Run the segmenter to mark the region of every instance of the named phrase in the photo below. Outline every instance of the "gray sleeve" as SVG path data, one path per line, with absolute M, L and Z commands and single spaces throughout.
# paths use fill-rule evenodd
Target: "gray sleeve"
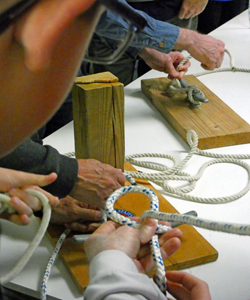
M 74 186 L 77 178 L 78 170 L 78 164 L 76 159 L 70 158 L 60 154 L 57 150 L 50 146 L 43 146 L 41 141 L 38 137 L 37 133 L 30 138 L 26 140 L 16 148 L 16 149 L 6 156 L 0 159 L 0 167 L 13 169 L 31 173 L 40 174 L 48 174 L 52 172 L 57 173 L 58 177 L 55 182 L 43 188 L 43 189 L 60 198 L 62 198 L 66 196 L 70 193 Z
M 131 259 L 123 252 L 116 250 L 109 250 L 102 252 L 94 258 L 90 265 L 90 282 L 84 294 L 84 300 L 146 300 L 167 300 L 163 294 L 155 284 L 147 275 L 139 273 L 132 259 Z

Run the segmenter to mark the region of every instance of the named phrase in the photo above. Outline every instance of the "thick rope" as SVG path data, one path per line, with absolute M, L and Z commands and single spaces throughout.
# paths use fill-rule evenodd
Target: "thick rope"
M 157 195 L 150 189 L 144 186 L 132 185 L 122 187 L 111 194 L 107 200 L 105 209 L 106 219 L 109 218 L 122 225 L 126 225 L 139 229 L 140 223 L 121 215 L 114 209 L 114 205 L 119 198 L 128 193 L 141 193 L 147 196 L 150 201 L 150 210 L 144 212 L 141 219 L 152 218 L 157 220 L 157 226 L 156 233 L 151 240 L 150 244 L 153 258 L 155 262 L 156 270 L 156 282 L 161 291 L 166 295 L 166 280 L 164 263 L 160 251 L 157 234 L 159 234 L 171 230 L 172 228 L 164 225 L 158 224 L 158 220 L 164 221 L 175 222 L 182 224 L 187 224 L 206 229 L 241 235 L 250 235 L 250 224 L 235 224 L 227 222 L 218 222 L 187 215 L 173 214 L 160 212 L 158 211 L 159 203 Z
M 137 222 L 121 215 L 115 211 L 114 206 L 115 202 L 122 196 L 128 193 L 141 193 L 145 195 L 149 198 L 150 202 L 150 209 L 155 212 L 158 212 L 159 207 L 159 203 L 158 198 L 154 192 L 150 189 L 146 187 L 137 185 L 132 185 L 128 186 L 122 187 L 121 188 L 112 193 L 112 195 L 107 199 L 106 203 L 105 212 L 107 217 L 120 224 L 130 226 L 134 228 L 139 228 L 141 224 Z M 150 245 L 152 253 L 156 266 L 156 281 L 158 286 L 162 292 L 166 293 L 166 283 L 165 268 L 160 251 L 157 234 L 155 234 L 151 240 Z M 172 229 L 172 228 L 164 225 L 158 224 L 157 226 L 156 233 L 162 233 Z
M 14 278 L 21 272 L 36 249 L 40 243 L 47 229 L 50 220 L 51 212 L 51 207 L 49 203 L 48 199 L 45 195 L 38 191 L 34 190 L 27 190 L 25 191 L 36 197 L 40 200 L 43 206 L 43 218 L 41 222 L 41 224 L 37 232 L 37 233 L 22 257 L 12 270 L 7 274 L 3 276 L 0 280 L 0 285 L 2 285 L 6 284 L 12 280 Z M 5 194 L 0 194 L 1 210 L 1 212 L 3 212 L 5 208 L 7 212 L 11 212 L 12 213 L 14 212 L 12 207 L 11 207 L 9 203 L 11 198 Z

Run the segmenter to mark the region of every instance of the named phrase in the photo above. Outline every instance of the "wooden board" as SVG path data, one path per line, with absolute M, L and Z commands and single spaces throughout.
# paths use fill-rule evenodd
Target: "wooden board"
M 182 242 L 181 246 L 176 253 L 164 261 L 166 268 L 170 270 L 176 270 L 183 269 L 202 264 L 214 261 L 218 258 L 218 252 L 198 233 L 196 229 L 188 225 L 181 225 L 180 228 L 183 233 Z M 83 245 L 76 244 L 72 243 L 71 234 L 64 243 L 59 253 L 60 258 L 62 259 L 73 278 L 81 293 L 83 292 L 89 281 L 89 265 L 83 250 Z M 131 193 L 124 196 L 117 201 L 115 207 L 117 209 L 122 209 L 130 212 L 134 215 L 139 216 L 144 212 L 142 211 L 149 209 L 149 200 L 145 195 L 136 193 Z M 159 198 L 159 210 L 164 212 L 177 213 L 179 212 L 157 191 L 145 180 L 140 180 L 138 183 L 154 190 Z M 59 226 L 50 225 L 47 232 L 52 244 L 55 245 L 60 235 L 64 230 L 64 228 Z M 126 161 L 125 166 L 125 170 L 136 170 Z M 152 271 L 149 275 L 150 277 L 154 272 Z
M 170 80 L 166 78 L 157 78 L 142 80 L 141 85 L 142 91 L 149 97 L 153 104 L 161 113 L 185 141 L 188 130 L 195 130 L 199 137 L 199 149 L 208 149 L 241 144 L 250 143 L 250 125 L 245 121 L 228 106 L 193 75 L 189 75 L 184 78 L 191 85 L 197 85 L 198 87 L 210 101 L 197 108 L 190 108 L 189 104 L 185 101 L 186 94 L 178 94 L 173 97 L 166 93 L 167 88 Z
M 75 149 L 76 157 L 85 159 L 92 158 L 111 165 L 122 170 L 124 166 L 125 149 L 124 134 L 124 87 L 122 83 L 116 82 L 103 83 L 103 82 L 89 83 L 78 83 L 73 86 L 73 111 L 74 123 Z M 91 80 L 98 79 L 100 74 L 96 74 Z M 81 79 L 89 79 L 90 76 L 85 76 Z

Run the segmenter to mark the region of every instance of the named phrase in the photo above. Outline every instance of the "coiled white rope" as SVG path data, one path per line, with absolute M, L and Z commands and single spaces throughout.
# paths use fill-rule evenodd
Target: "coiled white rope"
M 195 131 L 192 130 L 187 132 L 187 140 L 191 149 L 188 155 L 178 164 L 176 162 L 171 156 L 163 155 L 155 153 L 146 153 L 126 156 L 126 160 L 132 164 L 150 169 L 160 170 L 160 172 L 154 173 L 150 173 L 131 171 L 127 173 L 136 178 L 149 180 L 160 186 L 167 192 L 172 195 L 180 197 L 181 199 L 201 203 L 217 204 L 230 202 L 238 199 L 247 193 L 250 188 L 250 165 L 240 159 L 250 159 L 250 154 L 231 155 L 227 155 L 212 153 L 198 149 L 198 137 Z M 209 166 L 220 163 L 230 163 L 238 165 L 246 170 L 248 174 L 248 183 L 242 190 L 235 194 L 223 197 L 206 198 L 186 194 L 194 190 L 198 181 L 206 170 Z M 181 171 L 181 169 L 191 158 L 194 154 L 209 157 L 216 158 L 203 164 L 196 175 L 192 176 L 185 172 Z M 156 165 L 151 163 L 150 164 L 134 159 L 142 157 L 165 157 L 173 160 L 174 164 L 171 168 Z M 171 187 L 168 183 L 168 180 L 175 181 L 186 181 L 189 185 L 184 187 L 178 188 Z
M 126 160 L 133 164 L 152 169 L 162 171 L 159 173 L 147 174 L 140 172 L 129 171 L 128 175 L 138 178 L 151 180 L 161 186 L 169 192 L 182 197 L 183 199 L 205 203 L 222 203 L 232 201 L 242 196 L 248 192 L 250 188 L 250 183 L 240 192 L 232 196 L 219 198 L 203 198 L 185 195 L 186 193 L 194 189 L 195 183 L 201 176 L 205 169 L 209 166 L 215 163 L 229 162 L 237 164 L 245 168 L 250 178 L 250 166 L 238 159 L 249 159 L 250 155 L 246 154 L 236 155 L 226 155 L 210 153 L 197 148 L 198 142 L 198 137 L 195 131 L 189 131 L 187 138 L 189 144 L 191 148 L 190 152 L 181 163 L 177 164 L 173 156 L 158 154 L 138 154 L 126 157 Z M 182 224 L 188 224 L 194 226 L 211 230 L 241 235 L 250 235 L 250 224 L 236 224 L 228 222 L 223 222 L 213 221 L 188 215 L 164 213 L 158 211 L 158 199 L 156 195 L 152 190 L 142 186 L 130 185 L 117 190 L 107 199 L 105 212 L 107 217 L 120 224 L 131 226 L 134 228 L 139 228 L 140 224 L 121 215 L 114 209 L 114 204 L 119 198 L 128 193 L 142 193 L 150 199 L 150 210 L 144 211 L 141 219 L 152 218 L 163 221 L 174 222 Z M 159 251 L 159 245 L 157 235 L 154 235 L 151 241 L 151 249 L 156 265 L 156 274 L 157 284 L 162 292 L 166 293 L 166 282 L 165 269 L 161 255 Z M 217 159 L 204 164 L 196 176 L 190 176 L 186 173 L 179 171 L 194 154 L 212 157 Z M 173 167 L 169 168 L 155 164 L 136 161 L 134 157 L 166 157 L 171 159 L 174 163 Z M 187 188 L 176 189 L 167 187 L 165 180 L 184 180 L 191 182 L 191 186 Z M 156 234 L 162 233 L 172 229 L 170 227 L 158 224 Z
M 39 228 L 33 240 L 30 244 L 22 257 L 11 271 L 0 279 L 0 286 L 8 283 L 20 273 L 25 266 L 32 255 L 40 243 L 47 229 L 50 220 L 51 214 L 51 207 L 47 197 L 39 191 L 29 189 L 25 191 L 36 197 L 40 200 L 43 206 L 43 217 Z M 13 208 L 9 205 L 10 199 L 9 195 L 4 194 L 0 194 L 0 212 L 6 211 L 10 213 L 14 212 Z

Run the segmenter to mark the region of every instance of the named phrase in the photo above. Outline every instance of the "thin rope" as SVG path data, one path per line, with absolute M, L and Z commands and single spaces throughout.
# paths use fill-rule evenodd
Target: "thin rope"
M 196 86 L 198 85 L 191 85 L 188 87 L 183 87 L 179 79 L 175 78 L 169 83 L 168 87 L 168 91 L 179 92 L 186 92 L 187 96 L 186 101 L 188 101 L 191 105 L 191 107 L 199 107 L 201 106 L 201 102 L 194 99 L 194 94 L 198 92 L 204 97 L 204 95 L 202 91 Z M 212 70 L 205 71 L 193 74 L 193 75 L 197 77 L 206 75 L 214 73 L 225 72 L 244 72 L 249 73 L 250 69 L 240 68 L 235 67 L 233 57 L 229 50 L 225 49 L 224 51 L 229 55 L 230 63 L 230 67 L 228 68 L 220 68 Z M 192 58 L 191 54 L 181 61 L 177 68 L 178 71 L 178 67 L 183 65 Z
M 250 165 L 241 160 L 244 159 L 250 159 L 250 155 L 246 154 L 232 155 L 234 154 L 225 155 L 216 153 L 212 153 L 198 149 L 198 134 L 192 130 L 187 132 L 187 140 L 190 147 L 190 151 L 188 154 L 179 164 L 174 161 L 174 164 L 171 168 L 167 167 L 161 166 L 161 171 L 157 173 L 150 173 L 134 171 L 127 171 L 127 173 L 136 178 L 148 180 L 162 187 L 168 194 L 177 196 L 181 199 L 200 203 L 217 204 L 232 202 L 244 196 L 250 190 Z M 208 167 L 220 163 L 228 163 L 235 164 L 245 169 L 248 175 L 248 182 L 242 190 L 232 195 L 221 197 L 209 197 L 209 198 L 190 195 L 188 193 L 194 190 L 198 181 L 200 180 L 204 172 Z M 213 157 L 214 159 L 207 162 L 202 165 L 196 175 L 191 176 L 191 175 L 181 170 L 185 165 L 194 155 L 198 155 L 208 157 Z M 152 169 L 153 164 L 136 160 L 135 158 L 150 157 L 165 157 L 156 153 L 143 153 L 145 154 L 128 155 L 125 159 L 132 164 L 140 166 L 148 169 Z M 168 182 L 169 180 L 174 181 L 186 181 L 188 185 L 183 187 L 175 188 L 170 186 Z M 155 165 L 155 169 L 158 168 L 158 165 Z
M 45 271 L 41 286 L 41 290 L 40 299 L 42 300 L 46 300 L 47 294 L 48 282 L 51 272 L 51 270 L 57 257 L 62 245 L 65 240 L 67 236 L 71 231 L 72 230 L 66 229 L 61 235 L 58 240 L 56 245 L 50 258 L 47 266 Z
M 250 235 L 250 224 L 237 224 L 226 222 L 217 222 L 188 215 L 174 214 L 159 212 L 159 201 L 157 195 L 150 189 L 146 187 L 137 185 L 130 185 L 128 186 L 122 187 L 112 193 L 107 200 L 105 209 L 106 219 L 109 218 L 122 225 L 127 225 L 136 228 L 140 228 L 140 223 L 137 222 L 119 214 L 114 208 L 114 204 L 124 195 L 130 193 L 141 193 L 147 196 L 150 201 L 150 210 L 144 211 L 141 219 L 152 218 L 157 220 L 157 228 L 155 233 L 150 242 L 151 249 L 156 268 L 156 282 L 160 290 L 166 295 L 166 280 L 164 263 L 160 251 L 157 234 L 163 233 L 172 229 L 171 227 L 164 225 L 158 224 L 158 220 L 190 225 L 211 230 L 241 235 Z

